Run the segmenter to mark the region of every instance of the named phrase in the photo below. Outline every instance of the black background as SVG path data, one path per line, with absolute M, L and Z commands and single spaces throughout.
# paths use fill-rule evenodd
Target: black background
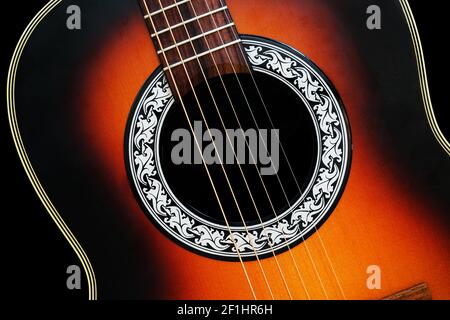
M 0 112 L 2 175 L 2 201 L 1 205 L 3 262 L 3 287 L 10 297 L 21 299 L 87 299 L 86 285 L 81 291 L 69 291 L 66 287 L 66 267 L 72 264 L 78 264 L 78 259 L 51 219 L 39 200 L 27 178 L 17 155 L 10 133 L 6 112 L 6 99 Z M 450 121 L 448 110 L 446 83 L 448 64 L 447 65 L 446 35 L 448 31 L 447 23 L 447 11 L 439 7 L 442 2 L 436 1 L 410 0 L 423 42 L 431 90 L 432 101 L 442 129 L 448 138 L 450 134 Z M 44 0 L 33 0 L 25 4 L 18 2 L 18 8 L 12 8 L 10 4 L 3 10 L 2 29 L 2 67 L 1 88 L 5 89 L 6 85 L 7 71 L 14 48 L 21 34 L 31 19 L 48 2 Z

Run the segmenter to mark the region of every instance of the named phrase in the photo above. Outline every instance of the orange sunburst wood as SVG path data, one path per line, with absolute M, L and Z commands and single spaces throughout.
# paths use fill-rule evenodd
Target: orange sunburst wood
M 450 241 L 447 231 L 438 219 L 430 220 L 436 207 L 401 184 L 391 166 L 385 164 L 382 151 L 373 142 L 373 135 L 365 128 L 367 108 L 372 106 L 365 84 L 364 67 L 349 38 L 339 32 L 340 24 L 324 1 L 310 0 L 257 0 L 239 1 L 229 0 L 228 5 L 240 32 L 273 38 L 299 49 L 319 65 L 335 85 L 347 108 L 353 135 L 354 148 L 352 168 L 347 188 L 337 208 L 319 231 L 347 299 L 377 299 L 424 281 L 428 283 L 434 298 L 449 298 Z M 137 234 L 147 241 L 141 250 L 148 250 L 150 256 L 158 256 L 158 261 L 143 261 L 143 263 L 158 263 L 165 272 L 161 275 L 169 289 L 166 298 L 199 299 L 247 299 L 252 297 L 240 264 L 213 260 L 196 255 L 181 248 L 161 234 L 144 215 L 133 195 L 127 179 L 123 157 L 123 141 L 126 122 L 134 98 L 148 76 L 159 64 L 143 21 L 138 11 L 135 18 L 127 25 L 116 28 L 108 43 L 93 59 L 84 82 L 82 102 L 85 107 L 81 123 L 89 152 L 98 155 L 98 160 L 113 183 L 116 194 L 129 208 L 127 219 L 133 223 Z M 329 298 L 343 299 L 317 233 L 306 242 L 292 250 L 311 299 L 326 299 L 307 250 L 309 250 Z M 307 297 L 289 255 L 286 251 L 278 257 L 294 298 L 303 299 Z M 276 298 L 288 298 L 274 259 L 264 259 L 263 264 Z M 246 267 L 259 299 L 271 299 L 257 262 L 247 262 Z M 366 288 L 366 267 L 373 264 L 382 268 L 382 290 L 371 291 Z

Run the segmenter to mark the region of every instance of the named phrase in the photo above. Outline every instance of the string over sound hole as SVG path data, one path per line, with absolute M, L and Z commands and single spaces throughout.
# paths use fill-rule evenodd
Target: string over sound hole
M 239 83 L 234 74 L 223 76 L 224 86 L 219 78 L 208 78 L 209 89 L 205 82 L 196 85 L 195 91 L 183 96 L 183 106 L 176 102 L 162 69 L 152 75 L 136 101 L 127 130 L 126 151 L 129 174 L 144 210 L 154 222 L 173 238 L 196 252 L 223 259 L 254 259 L 256 254 L 261 258 L 280 252 L 305 240 L 323 223 L 335 207 L 345 185 L 349 170 L 351 154 L 350 132 L 344 108 L 332 85 L 317 67 L 296 50 L 271 40 L 242 35 L 243 44 L 259 90 L 255 86 L 250 74 L 239 74 Z M 263 95 L 263 104 L 259 92 Z
M 239 83 L 234 75 L 223 75 L 224 86 L 220 78 L 211 79 L 197 86 L 194 91 L 200 103 L 201 111 L 193 91 L 184 97 L 183 101 L 189 114 L 190 126 L 180 104 L 173 105 L 167 114 L 162 128 L 159 148 L 162 171 L 168 185 L 181 204 L 207 220 L 223 225 L 226 223 L 222 212 L 214 192 L 214 187 L 217 192 L 228 221 L 232 226 L 242 226 L 244 221 L 248 225 L 270 220 L 275 218 L 299 200 L 311 179 L 317 162 L 317 150 L 318 146 L 316 129 L 311 115 L 299 96 L 283 82 L 259 72 L 255 77 L 264 99 L 263 104 L 250 74 L 238 74 Z M 207 166 L 211 179 L 210 179 L 203 163 Z

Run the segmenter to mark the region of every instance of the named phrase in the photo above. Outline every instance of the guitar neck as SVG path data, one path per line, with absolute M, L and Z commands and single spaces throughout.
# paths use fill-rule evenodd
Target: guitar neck
M 153 43 L 175 96 L 179 98 L 188 92 L 199 83 L 222 74 L 248 72 L 239 34 L 226 4 L 224 0 L 159 0 L 139 0 Z

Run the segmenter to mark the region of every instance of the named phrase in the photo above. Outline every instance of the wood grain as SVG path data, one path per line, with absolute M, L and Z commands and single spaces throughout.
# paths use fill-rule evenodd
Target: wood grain
M 425 283 L 421 283 L 412 287 L 389 296 L 384 298 L 383 300 L 432 300 L 432 297 L 427 284 Z

